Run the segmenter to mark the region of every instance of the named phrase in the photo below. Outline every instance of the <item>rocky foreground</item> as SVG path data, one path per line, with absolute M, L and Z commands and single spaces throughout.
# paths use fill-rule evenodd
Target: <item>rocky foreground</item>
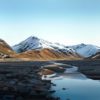
M 47 75 L 48 73 L 51 74 L 55 72 L 55 71 L 59 72 L 63 72 L 65 69 L 65 65 L 59 65 L 54 67 L 54 65 L 52 66 L 50 66 L 50 62 L 25 62 L 20 61 L 16 62 L 0 62 L 0 100 L 56 100 L 54 99 L 58 100 L 60 98 L 53 98 L 51 95 L 52 91 L 50 91 L 50 88 L 52 84 L 50 81 L 42 80 L 41 79 L 41 71 L 40 66 L 46 66 L 46 68 L 42 69 L 42 74 Z M 66 65 L 69 69 L 70 65 L 77 66 L 80 72 L 84 73 L 84 74 L 90 78 L 100 80 L 100 60 L 91 60 L 93 61 L 87 60 L 80 60 L 76 61 L 55 61 L 58 62 L 65 64 L 68 64 Z
M 7 62 L 3 62 L 1 63 L 0 64 L 0 100 L 53 100 L 55 99 L 51 97 L 50 90 L 49 90 L 51 85 L 50 81 L 45 81 L 41 80 L 41 77 L 37 74 L 39 70 L 39 65 L 42 64 L 38 62 L 32 63 L 34 62 L 13 62 L 9 63 Z

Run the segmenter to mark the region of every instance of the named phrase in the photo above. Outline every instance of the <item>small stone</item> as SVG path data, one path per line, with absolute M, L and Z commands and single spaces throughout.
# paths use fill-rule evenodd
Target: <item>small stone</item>
M 57 92 L 54 90 L 48 92 L 52 93 Z
M 56 100 L 60 100 L 60 97 L 57 97 Z
M 66 88 L 62 88 L 62 90 L 66 90 Z
M 14 100 L 14 96 L 12 95 L 7 95 L 3 96 L 2 100 Z
M 13 85 L 16 84 L 16 80 L 11 80 L 9 83 Z
M 4 87 L 3 90 L 4 91 L 8 91 L 10 89 L 8 87 Z
M 17 100 L 23 100 L 23 97 L 20 96 L 15 99 Z
M 52 86 L 56 86 L 56 84 L 52 83 Z

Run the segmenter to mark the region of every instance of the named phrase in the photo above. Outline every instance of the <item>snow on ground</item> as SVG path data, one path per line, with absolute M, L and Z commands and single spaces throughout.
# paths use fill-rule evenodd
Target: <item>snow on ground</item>
M 75 54 L 76 53 L 84 57 L 89 57 L 97 53 L 98 52 L 100 52 L 100 47 L 94 46 L 96 45 L 84 44 L 82 42 L 82 44 L 71 46 L 67 46 L 57 43 L 52 43 L 42 39 L 40 39 L 36 37 L 30 36 L 32 37 L 30 37 L 18 44 L 12 47 L 14 51 L 15 50 L 17 52 L 23 52 L 29 50 L 39 50 L 45 48 L 54 49 L 55 51 L 64 52 L 70 52 Z

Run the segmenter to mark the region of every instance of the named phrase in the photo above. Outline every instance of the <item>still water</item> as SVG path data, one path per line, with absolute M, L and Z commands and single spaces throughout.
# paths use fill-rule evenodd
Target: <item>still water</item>
M 57 84 L 53 86 L 52 85 L 51 90 L 55 90 L 55 93 L 54 91 L 53 96 L 58 97 L 60 97 L 61 100 L 100 100 L 100 81 L 98 80 L 93 80 L 88 78 L 84 75 L 76 71 L 71 72 L 71 71 L 68 72 L 67 70 L 65 73 L 59 74 L 56 75 L 56 74 L 50 76 L 48 75 L 46 79 L 50 79 L 51 80 L 53 84 Z

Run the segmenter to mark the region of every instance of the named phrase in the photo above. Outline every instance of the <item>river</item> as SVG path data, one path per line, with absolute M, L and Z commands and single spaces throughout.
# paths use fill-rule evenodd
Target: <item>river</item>
M 73 66 L 72 69 L 65 69 L 67 70 L 63 73 L 59 74 L 47 75 L 47 77 L 45 79 L 49 80 L 47 79 L 52 80 L 50 81 L 54 84 L 56 84 L 51 86 L 51 90 L 55 90 L 55 91 L 52 95 L 55 97 L 59 97 L 60 99 L 61 100 L 100 100 L 100 80 L 93 80 L 88 78 L 84 75 L 81 73 L 76 71 L 77 69 L 77 67 Z

